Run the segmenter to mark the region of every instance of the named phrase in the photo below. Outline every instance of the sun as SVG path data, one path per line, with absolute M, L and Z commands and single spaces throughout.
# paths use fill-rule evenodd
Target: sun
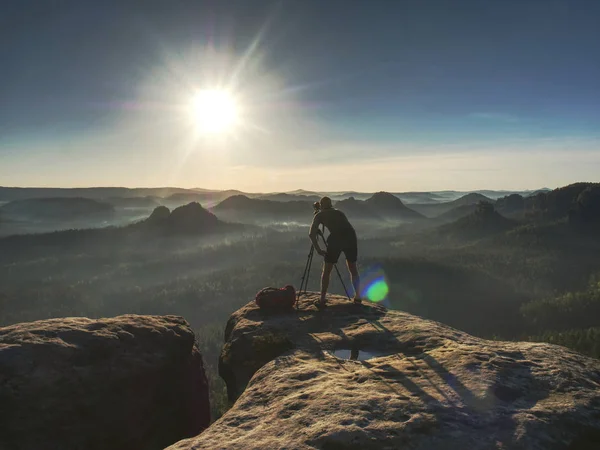
M 218 89 L 205 89 L 197 92 L 192 99 L 192 111 L 193 117 L 199 129 L 203 132 L 209 134 L 219 134 L 233 131 L 239 119 L 239 108 L 233 95 L 229 91 Z

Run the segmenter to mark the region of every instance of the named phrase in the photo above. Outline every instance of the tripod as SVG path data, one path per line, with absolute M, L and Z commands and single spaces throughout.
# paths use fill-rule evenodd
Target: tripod
M 298 291 L 296 305 L 296 309 L 298 309 L 300 296 L 307 293 L 308 280 L 314 254 L 314 247 L 311 243 L 310 249 L 307 260 L 302 277 L 300 288 Z M 348 299 L 351 299 L 345 284 L 343 280 L 339 270 L 336 263 L 334 267 L 345 292 Z M 317 236 L 317 241 L 320 235 L 321 239 L 322 238 L 327 250 L 327 243 L 323 235 L 323 231 L 319 229 Z

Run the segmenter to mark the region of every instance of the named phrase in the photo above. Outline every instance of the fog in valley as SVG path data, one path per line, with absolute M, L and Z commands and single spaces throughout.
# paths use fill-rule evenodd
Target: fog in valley
M 212 385 L 214 418 L 227 409 L 224 388 L 216 370 L 225 324 L 230 314 L 253 298 L 256 292 L 265 286 L 299 285 L 310 247 L 308 232 L 313 216 L 313 200 L 322 194 L 247 194 L 226 191 L 161 193 L 129 192 L 107 196 L 93 189 L 61 192 L 31 192 L 0 189 L 3 204 L 0 209 L 0 325 L 64 316 L 107 317 L 126 313 L 183 315 L 198 333 Z M 445 323 L 486 338 L 545 340 L 562 343 L 594 356 L 599 356 L 600 281 L 599 184 L 579 183 L 558 189 L 526 193 L 446 193 L 444 197 L 433 194 L 331 194 L 335 207 L 346 213 L 359 235 L 359 268 L 366 283 L 375 276 L 384 278 L 390 290 L 383 304 Z M 309 278 L 309 290 L 319 290 L 320 261 L 315 259 Z M 335 275 L 329 292 L 343 294 L 343 287 Z M 341 257 L 339 264 L 345 285 L 351 286 Z

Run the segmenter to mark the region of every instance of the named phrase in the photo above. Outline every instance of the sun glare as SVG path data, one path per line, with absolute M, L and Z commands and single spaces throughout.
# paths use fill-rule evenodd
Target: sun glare
M 224 90 L 214 89 L 208 89 L 197 92 L 192 101 L 192 111 L 197 125 L 202 132 L 211 134 L 226 133 L 233 130 L 238 120 L 238 106 L 233 96 L 228 92 Z

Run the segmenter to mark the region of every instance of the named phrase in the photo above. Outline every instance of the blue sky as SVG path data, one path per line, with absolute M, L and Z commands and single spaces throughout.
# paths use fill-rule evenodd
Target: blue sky
M 577 181 L 600 181 L 600 2 L 592 0 L 395 1 L 391 0 L 171 1 L 4 0 L 0 20 L 0 186 L 178 186 L 273 191 L 298 189 L 345 190 L 533 189 L 544 186 L 554 187 Z M 223 136 L 197 135 L 188 106 L 197 89 L 220 88 L 234 93 L 243 114 L 239 127 Z

